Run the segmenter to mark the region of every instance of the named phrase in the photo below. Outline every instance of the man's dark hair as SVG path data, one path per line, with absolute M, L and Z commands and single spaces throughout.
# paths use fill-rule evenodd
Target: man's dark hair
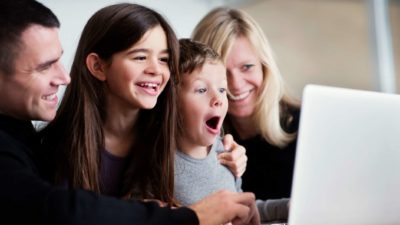
M 16 58 L 22 46 L 21 39 L 21 34 L 31 25 L 35 24 L 50 28 L 57 27 L 58 29 L 60 25 L 59 21 L 53 12 L 42 4 L 33 0 L 1 0 L 0 3 L 0 73 L 4 73 L 6 75 L 10 75 L 14 73 L 15 68 L 14 66 Z

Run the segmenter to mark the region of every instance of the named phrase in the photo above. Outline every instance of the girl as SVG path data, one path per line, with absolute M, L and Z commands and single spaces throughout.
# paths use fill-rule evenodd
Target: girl
M 174 204 L 173 195 L 173 155 L 175 147 L 175 135 L 176 111 L 174 107 L 176 78 L 169 79 L 177 73 L 178 57 L 178 41 L 172 29 L 160 14 L 143 6 L 132 4 L 118 4 L 102 8 L 90 18 L 83 31 L 71 70 L 71 83 L 68 87 L 55 119 L 42 131 L 43 143 L 50 149 L 58 149 L 56 171 L 55 177 L 57 183 L 63 184 L 67 183 L 70 188 L 79 187 L 112 196 L 143 199 L 158 199 L 170 205 Z

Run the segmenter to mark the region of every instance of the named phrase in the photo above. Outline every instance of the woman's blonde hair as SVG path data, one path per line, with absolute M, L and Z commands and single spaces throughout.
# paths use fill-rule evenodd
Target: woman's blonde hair
M 227 54 L 236 38 L 241 37 L 247 38 L 260 59 L 262 65 L 263 77 L 262 87 L 256 104 L 256 109 L 253 115 L 253 120 L 255 128 L 268 142 L 279 147 L 284 147 L 295 138 L 296 133 L 288 133 L 281 127 L 290 124 L 293 119 L 291 116 L 285 115 L 287 112 L 286 107 L 292 107 L 299 108 L 299 101 L 288 95 L 285 89 L 285 84 L 276 63 L 274 59 L 272 50 L 268 41 L 262 30 L 253 18 L 243 11 L 224 7 L 220 7 L 209 12 L 199 23 L 194 30 L 192 36 L 193 40 L 199 41 L 208 45 L 216 51 L 226 63 Z M 281 118 L 287 118 L 286 122 Z

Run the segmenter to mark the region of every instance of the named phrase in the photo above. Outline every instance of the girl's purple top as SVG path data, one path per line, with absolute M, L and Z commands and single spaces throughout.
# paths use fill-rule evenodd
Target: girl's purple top
M 115 196 L 119 195 L 120 190 L 122 186 L 122 181 L 127 162 L 128 157 L 121 157 L 113 155 L 107 151 L 103 147 L 100 152 L 101 152 L 101 157 L 100 186 L 102 194 L 111 196 Z

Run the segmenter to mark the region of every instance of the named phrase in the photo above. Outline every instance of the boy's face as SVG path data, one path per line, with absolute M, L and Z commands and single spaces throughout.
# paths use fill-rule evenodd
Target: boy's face
M 187 150 L 211 145 L 219 134 L 228 108 L 228 103 L 226 89 L 227 91 L 226 69 L 222 63 L 216 63 L 207 61 L 202 68 L 199 68 L 190 74 L 183 74 L 182 81 L 178 94 L 179 113 L 181 114 L 183 121 L 183 131 L 179 139 L 179 148 L 182 150 Z

